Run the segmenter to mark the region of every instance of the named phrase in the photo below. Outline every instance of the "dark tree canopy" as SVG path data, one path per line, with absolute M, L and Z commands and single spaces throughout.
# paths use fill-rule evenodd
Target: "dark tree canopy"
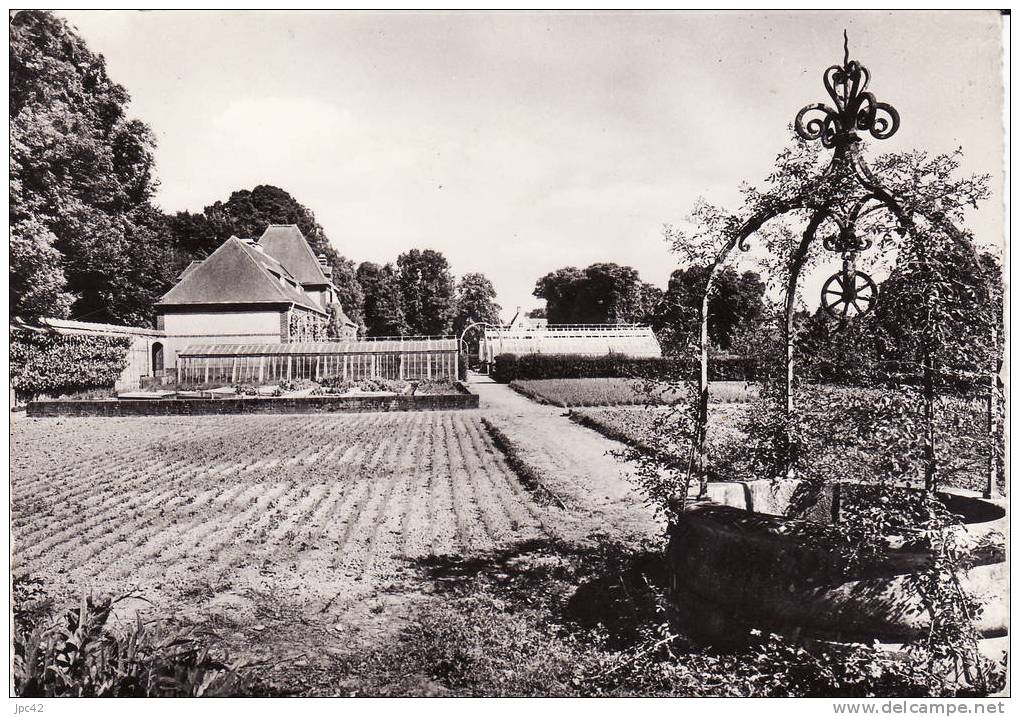
M 611 263 L 596 263 L 583 270 L 572 267 L 563 268 L 542 277 L 537 281 L 533 295 L 546 301 L 546 315 L 550 324 L 586 323 L 591 324 L 648 322 L 661 293 L 658 289 L 642 281 L 636 269 Z
M 78 34 L 64 21 L 43 11 L 19 11 L 10 22 L 10 218 L 12 226 L 11 314 L 67 316 L 132 323 L 149 323 L 152 300 L 169 286 L 173 268 L 160 264 L 164 256 L 162 218 L 148 205 L 153 192 L 153 137 L 145 123 L 127 117 L 128 92 L 108 77 L 103 57 L 92 53 Z M 47 269 L 24 252 L 32 245 L 49 257 Z
M 976 262 L 974 255 L 956 243 L 927 244 L 922 252 L 903 252 L 887 280 L 883 282 L 872 320 L 877 348 L 883 360 L 906 371 L 923 363 L 926 351 L 941 369 L 972 369 L 986 363 L 975 351 L 975 347 L 988 346 L 993 324 L 998 334 L 997 345 L 990 350 L 997 356 L 1001 354 L 1002 318 L 1002 270 L 997 258 L 987 252 L 979 254 Z M 936 326 L 927 318 L 934 302 L 943 320 Z
M 502 308 L 495 302 L 496 292 L 491 282 L 483 273 L 469 273 L 462 276 L 457 285 L 456 296 L 456 311 L 453 323 L 453 331 L 458 337 L 471 322 L 484 322 L 497 325 L 500 321 L 499 313 Z M 466 338 L 472 351 L 477 351 L 478 334 L 474 333 Z
M 169 289 L 188 262 L 208 256 L 230 236 L 259 237 L 269 224 L 297 224 L 316 254 L 326 255 L 344 312 L 371 335 L 442 334 L 450 332 L 455 315 L 454 283 L 447 260 L 439 252 L 412 250 L 401 256 L 397 267 L 355 263 L 335 250 L 312 212 L 283 189 L 267 184 L 241 190 L 194 213 L 183 211 L 169 217 L 150 203 L 155 189 L 152 133 L 144 123 L 127 117 L 128 92 L 108 77 L 103 56 L 92 53 L 78 34 L 64 21 L 45 11 L 18 11 L 10 21 L 10 313 L 30 319 L 49 316 L 140 325 L 152 323 L 154 302 Z
M 430 249 L 412 249 L 398 256 L 397 263 L 398 280 L 405 321 L 410 335 L 445 335 L 451 332 L 454 313 L 454 282 L 448 261 L 441 253 Z
M 752 322 L 760 317 L 765 308 L 764 298 L 765 286 L 757 272 L 747 271 L 739 274 L 731 268 L 725 268 L 717 278 L 716 289 L 709 301 L 709 336 L 713 343 L 723 350 L 729 350 L 734 330 L 738 324 Z M 673 337 L 665 342 L 682 341 L 697 334 L 702 297 L 708 274 L 707 267 L 693 266 L 686 269 L 678 269 L 671 275 L 667 289 L 656 310 L 653 326 L 657 331 Z
M 371 337 L 404 335 L 408 333 L 401 302 L 400 288 L 396 271 L 390 263 L 383 266 L 370 262 L 363 262 L 358 266 L 356 274 L 359 283 L 364 293 L 364 319 L 367 335 Z

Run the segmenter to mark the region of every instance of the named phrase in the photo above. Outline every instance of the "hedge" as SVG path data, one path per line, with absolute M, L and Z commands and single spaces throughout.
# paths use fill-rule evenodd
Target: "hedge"
M 131 337 L 118 337 L 83 335 L 65 335 L 48 332 L 24 330 L 15 330 L 10 332 L 10 366 L 12 387 L 19 394 L 32 397 L 41 394 L 58 395 L 86 389 L 113 387 L 127 364 L 127 353 L 131 343 Z
M 673 358 L 631 357 L 619 354 L 610 354 L 599 356 L 589 356 L 558 354 L 537 354 L 501 354 L 495 357 L 492 376 L 497 382 L 506 383 L 516 380 L 587 378 L 622 378 L 653 375 L 674 376 L 679 363 Z M 754 378 L 754 361 L 740 356 L 721 356 L 710 359 L 709 372 L 711 380 L 750 380 Z

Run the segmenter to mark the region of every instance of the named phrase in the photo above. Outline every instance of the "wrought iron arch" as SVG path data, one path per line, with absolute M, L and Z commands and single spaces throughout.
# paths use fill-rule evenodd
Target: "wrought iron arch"
M 735 249 L 749 251 L 748 239 L 770 220 L 806 209 L 810 215 L 800 241 L 791 253 L 784 306 L 784 341 L 786 349 L 785 404 L 789 427 L 795 410 L 793 387 L 795 377 L 793 320 L 799 276 L 820 227 L 827 221 L 833 221 L 840 230 L 836 237 L 823 239 L 825 248 L 854 256 L 871 247 L 871 239 L 856 237 L 857 221 L 872 211 L 884 209 L 891 213 L 902 231 L 917 238 L 918 226 L 891 190 L 885 187 L 868 166 L 861 151 L 858 131 L 867 131 L 874 139 L 890 138 L 900 127 L 900 115 L 891 105 L 878 101 L 867 88 L 871 77 L 866 67 L 849 58 L 848 41 L 844 31 L 844 57 L 842 65 L 832 65 L 823 72 L 823 83 L 835 107 L 819 103 L 807 105 L 795 116 L 794 130 L 805 141 L 820 140 L 823 147 L 834 150 L 830 163 L 808 190 L 784 200 L 777 200 L 741 222 L 733 218 L 734 229 L 723 236 L 722 247 L 711 265 L 700 310 L 700 362 L 696 470 L 699 477 L 699 497 L 704 497 L 707 490 L 706 450 L 708 415 L 708 312 L 709 300 L 720 272 Z M 967 236 L 946 217 L 920 211 L 920 216 L 965 248 L 978 268 L 987 295 L 991 296 L 990 281 L 983 275 L 977 250 Z M 990 376 L 989 431 L 995 433 L 996 397 L 998 374 Z M 859 191 L 852 197 L 839 197 L 825 190 L 845 181 Z M 996 462 L 990 457 L 985 495 L 990 497 L 995 481 Z M 786 477 L 794 477 L 793 460 L 787 464 Z M 992 338 L 995 346 L 997 329 L 993 321 Z

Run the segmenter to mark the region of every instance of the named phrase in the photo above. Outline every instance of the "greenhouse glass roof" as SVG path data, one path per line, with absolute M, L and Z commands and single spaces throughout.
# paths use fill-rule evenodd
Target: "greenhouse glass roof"
M 411 338 L 405 339 L 355 340 L 331 342 L 260 344 L 220 344 L 190 345 L 178 352 L 178 357 L 235 356 L 296 355 L 319 355 L 368 353 L 451 352 L 458 351 L 458 340 L 454 338 Z

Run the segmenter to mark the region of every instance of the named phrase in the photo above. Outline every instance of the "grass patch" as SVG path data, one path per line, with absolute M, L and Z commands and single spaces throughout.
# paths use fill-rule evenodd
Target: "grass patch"
M 533 400 L 566 408 L 580 407 L 645 405 L 650 399 L 643 390 L 641 380 L 628 378 L 581 378 L 571 379 L 516 380 L 510 383 L 511 388 Z M 710 400 L 715 403 L 743 403 L 757 395 L 757 387 L 742 381 L 716 381 L 709 384 Z M 664 400 L 674 400 L 682 396 L 664 396 Z
M 985 426 L 987 405 L 982 401 L 950 398 L 954 410 L 937 417 L 942 427 L 941 434 L 947 437 L 938 447 L 944 485 L 979 491 L 984 490 L 989 447 Z M 714 480 L 747 480 L 761 477 L 749 463 L 748 438 L 744 425 L 752 403 L 732 402 L 712 402 L 709 406 L 709 428 L 707 438 L 708 465 Z M 850 450 L 839 439 L 839 413 L 828 407 L 823 411 L 813 409 L 808 400 L 798 407 L 807 414 L 811 425 L 832 438 L 815 442 L 822 448 L 811 460 L 839 466 L 845 475 L 880 475 L 885 469 L 883 462 L 889 451 L 883 444 L 885 427 L 880 423 L 870 426 L 870 439 Z M 685 455 L 690 446 L 664 446 L 656 435 L 654 422 L 656 411 L 665 410 L 654 407 L 613 406 L 571 408 L 571 419 L 614 440 L 654 453 L 667 451 L 672 455 Z M 825 394 L 838 405 L 841 395 L 851 393 L 862 394 L 879 403 L 888 390 L 880 389 L 823 385 L 813 385 L 809 390 Z M 1001 471 L 998 489 L 1005 495 L 1005 484 Z
M 464 559 L 433 558 L 418 564 L 425 580 L 436 586 L 433 598 L 421 606 L 393 643 L 349 658 L 337 664 L 339 693 L 386 696 L 822 696 L 835 697 L 927 695 L 922 674 L 899 657 L 864 647 L 806 646 L 766 634 L 728 652 L 694 645 L 670 629 L 663 606 L 666 577 L 661 554 L 648 545 L 625 546 L 603 537 L 582 548 L 546 540 Z
M 495 445 L 503 454 L 508 465 L 515 473 L 526 488 L 537 495 L 546 503 L 553 503 L 564 509 L 566 508 L 562 499 L 554 492 L 547 487 L 542 480 L 540 471 L 523 457 L 523 453 L 519 445 L 511 439 L 488 419 L 484 417 L 480 421 Z

